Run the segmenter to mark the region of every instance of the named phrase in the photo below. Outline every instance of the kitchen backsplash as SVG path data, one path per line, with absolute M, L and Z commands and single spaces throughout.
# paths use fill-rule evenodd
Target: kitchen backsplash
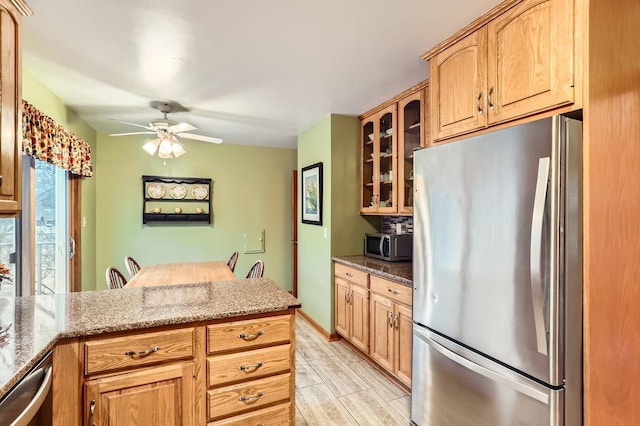
M 383 216 L 382 219 L 382 228 L 381 233 L 396 234 L 396 224 L 400 224 L 402 234 L 413 233 L 413 217 L 407 216 Z

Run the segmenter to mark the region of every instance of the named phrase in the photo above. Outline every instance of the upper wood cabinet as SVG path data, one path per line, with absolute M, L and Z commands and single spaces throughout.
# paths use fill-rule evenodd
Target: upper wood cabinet
M 485 100 L 487 80 L 486 50 L 487 34 L 486 28 L 481 28 L 430 59 L 431 134 L 432 140 L 436 141 L 451 136 L 472 131 L 486 126 Z
M 426 117 L 428 94 L 428 84 L 426 80 L 361 116 L 361 187 L 360 208 L 361 214 L 411 215 L 413 211 L 413 150 L 425 146 L 428 134 Z
M 30 8 L 20 0 L 0 0 L 0 54 L 2 59 L 0 63 L 0 118 L 0 212 L 15 212 L 20 210 L 21 178 L 21 113 L 22 109 L 21 82 L 21 49 L 20 38 L 22 16 L 31 15 Z
M 525 0 L 518 2 L 508 0 L 455 36 L 437 46 L 422 57 L 430 62 L 431 96 L 431 138 L 435 142 L 522 117 L 573 103 L 575 98 L 574 75 L 574 29 L 573 0 Z
M 397 108 L 395 104 L 376 113 L 361 122 L 361 213 L 380 213 L 387 214 L 397 212 L 397 193 L 394 189 L 397 176 L 397 135 L 396 120 Z
M 574 97 L 573 74 L 573 0 L 526 0 L 489 22 L 487 26 L 488 48 L 488 87 L 487 100 L 489 124 L 497 123 L 565 104 L 573 103 Z

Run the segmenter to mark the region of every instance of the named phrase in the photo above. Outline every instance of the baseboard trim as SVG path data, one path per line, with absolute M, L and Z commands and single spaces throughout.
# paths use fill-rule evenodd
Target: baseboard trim
M 342 338 L 336 333 L 330 333 L 321 326 L 312 318 L 301 309 L 297 309 L 297 313 L 301 316 L 317 331 L 327 340 L 331 342 L 332 341 L 336 341 Z

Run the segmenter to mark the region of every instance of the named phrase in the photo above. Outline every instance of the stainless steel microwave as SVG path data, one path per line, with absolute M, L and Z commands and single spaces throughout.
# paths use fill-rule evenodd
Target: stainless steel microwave
M 394 234 L 366 233 L 364 241 L 364 252 L 365 256 L 371 257 L 387 261 L 404 261 L 412 259 L 412 234 Z

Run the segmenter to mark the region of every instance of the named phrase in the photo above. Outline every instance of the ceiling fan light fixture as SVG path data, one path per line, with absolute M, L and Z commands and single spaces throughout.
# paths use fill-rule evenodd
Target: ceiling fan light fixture
M 142 148 L 148 153 L 151 155 L 154 155 L 160 143 L 160 140 L 161 139 L 157 138 L 144 144 Z
M 158 156 L 162 158 L 167 158 L 171 155 L 172 151 L 172 143 L 169 139 L 165 139 L 163 138 L 160 143 L 158 149 Z M 164 156 L 169 156 L 167 157 L 162 157 Z
M 186 153 L 186 152 L 182 146 L 178 143 L 177 142 L 172 145 L 172 153 L 174 158 L 177 158 L 181 156 Z

